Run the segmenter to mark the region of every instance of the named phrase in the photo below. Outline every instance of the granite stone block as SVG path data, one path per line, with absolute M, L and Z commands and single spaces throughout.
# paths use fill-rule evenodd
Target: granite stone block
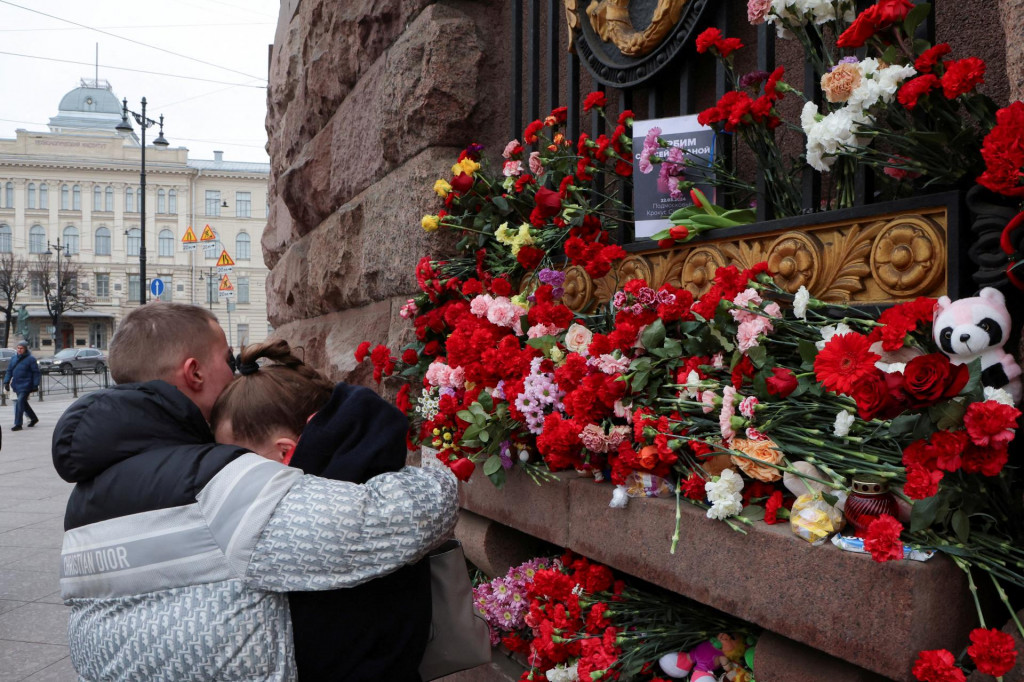
M 539 485 L 519 468 L 511 469 L 502 490 L 497 490 L 482 471 L 482 467 L 478 467 L 469 482 L 460 484 L 460 507 L 561 547 L 567 546 L 569 539 L 569 491 L 568 482 L 576 477 L 575 473 L 559 473 L 556 480 Z
M 462 543 L 468 560 L 490 577 L 504 577 L 511 567 L 519 565 L 548 551 L 548 546 L 536 538 L 464 509 L 460 514 L 455 530 L 455 536 Z

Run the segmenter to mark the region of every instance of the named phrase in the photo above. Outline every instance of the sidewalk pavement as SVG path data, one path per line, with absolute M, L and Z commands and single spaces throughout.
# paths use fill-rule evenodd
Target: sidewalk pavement
M 70 663 L 67 637 L 68 610 L 62 603 L 59 590 L 59 561 L 65 506 L 72 487 L 57 475 L 51 462 L 51 436 L 57 420 L 74 399 L 69 396 L 52 396 L 43 402 L 29 401 L 41 421 L 36 427 L 12 433 L 13 405 L 0 407 L 2 442 L 0 449 L 0 682 L 73 682 L 78 679 Z

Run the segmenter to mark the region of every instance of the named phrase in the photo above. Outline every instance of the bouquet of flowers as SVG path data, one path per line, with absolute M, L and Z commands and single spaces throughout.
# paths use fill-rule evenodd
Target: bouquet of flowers
M 477 609 L 491 627 L 492 642 L 525 657 L 529 669 L 521 679 L 554 682 L 586 681 L 606 679 L 666 681 L 657 661 L 665 655 L 685 652 L 723 633 L 740 644 L 730 652 L 729 668 L 734 680 L 753 679 L 742 655 L 748 644 L 754 644 L 756 631 L 747 624 L 670 593 L 658 593 L 628 585 L 605 566 L 568 551 L 556 560 L 534 559 L 509 570 L 507 576 L 480 583 L 474 590 Z

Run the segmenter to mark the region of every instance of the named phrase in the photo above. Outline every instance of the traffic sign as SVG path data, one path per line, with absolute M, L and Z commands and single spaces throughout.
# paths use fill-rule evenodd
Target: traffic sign
M 150 290 L 151 294 L 155 297 L 160 297 L 165 289 L 165 285 L 163 281 L 159 278 L 155 278 L 151 280 L 150 286 Z
M 189 226 L 186 231 L 181 241 L 183 250 L 189 251 L 197 249 L 197 238 L 191 226 Z
M 224 275 L 231 272 L 235 263 L 228 253 L 225 248 L 221 253 L 216 264 L 217 268 L 219 274 Z
M 234 287 L 226 274 L 222 278 L 219 286 L 218 297 L 221 298 L 233 298 L 235 295 Z
M 204 228 L 200 238 L 200 242 L 205 242 L 216 241 L 216 236 L 214 232 L 208 224 Z

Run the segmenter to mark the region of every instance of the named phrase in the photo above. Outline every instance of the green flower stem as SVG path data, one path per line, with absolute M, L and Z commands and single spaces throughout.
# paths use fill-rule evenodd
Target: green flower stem
M 676 511 L 675 526 L 670 548 L 670 554 L 675 554 L 680 537 L 681 511 L 680 500 L 681 494 L 682 476 L 677 477 L 675 494 L 676 502 Z
M 1018 618 L 1016 611 L 1010 603 L 1006 593 L 996 578 L 992 574 L 988 574 L 995 588 L 1000 599 L 1006 607 L 1009 612 L 1011 617 L 1017 628 L 1019 634 L 1024 638 L 1024 627 Z

